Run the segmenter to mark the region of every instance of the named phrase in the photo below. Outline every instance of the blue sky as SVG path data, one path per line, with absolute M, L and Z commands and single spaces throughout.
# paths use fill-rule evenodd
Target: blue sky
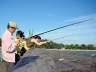
M 25 32 L 25 35 L 28 36 L 28 31 L 31 30 L 35 34 L 42 32 L 43 32 L 50 29 L 57 28 L 57 27 L 72 23 L 78 21 L 78 19 L 76 18 L 87 16 L 96 16 L 96 0 L 0 0 L 0 37 L 2 37 L 2 33 L 6 30 L 6 27 L 9 21 L 14 20 L 17 22 L 18 28 Z M 54 41 L 67 44 L 74 43 L 83 44 L 81 43 L 90 44 L 96 44 L 96 19 L 95 19 L 93 20 L 76 25 L 66 28 L 62 29 L 52 32 L 49 33 L 41 36 L 42 38 L 46 38 L 51 40 L 56 38 L 64 36 L 65 37 Z

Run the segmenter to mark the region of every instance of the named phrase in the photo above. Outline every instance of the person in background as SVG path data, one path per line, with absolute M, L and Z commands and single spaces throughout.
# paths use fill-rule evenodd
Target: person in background
M 20 59 L 20 56 L 24 56 L 23 55 L 28 49 L 27 45 L 26 44 L 24 33 L 25 32 L 23 32 L 20 30 L 16 32 L 16 36 L 15 40 L 16 46 L 16 51 L 15 58 L 16 56 L 15 62 L 15 66 Z
M 7 26 L 7 30 L 5 32 L 2 37 L 2 48 L 1 48 L 3 63 L 2 61 L 2 66 L 0 68 L 0 72 L 12 72 L 13 70 L 14 65 L 15 61 L 15 53 L 16 49 L 15 45 L 16 47 L 14 36 L 13 38 L 13 34 L 17 28 L 16 23 L 15 21 L 10 21 Z M 5 70 L 2 70 L 3 69 Z
M 29 49 L 26 42 L 25 36 L 23 31 L 20 30 L 16 32 L 16 40 L 15 38 L 16 46 L 17 54 L 21 55 L 19 56 L 23 56 L 23 54 Z
M 40 46 L 41 45 L 45 44 L 49 41 L 41 41 L 41 37 L 37 35 L 31 37 L 31 42 L 35 43 L 35 44 Z

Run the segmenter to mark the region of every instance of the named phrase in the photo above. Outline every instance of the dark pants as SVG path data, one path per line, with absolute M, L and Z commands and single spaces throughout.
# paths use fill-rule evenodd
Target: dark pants
M 0 72 L 13 72 L 14 68 L 14 63 L 11 63 L 4 61 L 1 63 L 0 64 Z
M 22 56 L 23 56 L 26 51 L 27 50 L 23 47 L 20 52 L 20 55 L 18 54 L 15 54 L 15 66 L 20 59 L 20 56 Z
M 20 52 L 21 56 L 23 56 L 26 51 L 27 50 L 23 47 Z

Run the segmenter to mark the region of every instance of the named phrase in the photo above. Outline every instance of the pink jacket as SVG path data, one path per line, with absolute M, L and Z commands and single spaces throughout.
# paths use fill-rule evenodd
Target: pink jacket
M 2 41 L 2 47 L 1 52 L 2 50 L 2 56 L 3 60 L 7 61 L 8 62 L 15 62 L 15 41 L 13 37 L 9 31 L 8 30 L 3 34 Z

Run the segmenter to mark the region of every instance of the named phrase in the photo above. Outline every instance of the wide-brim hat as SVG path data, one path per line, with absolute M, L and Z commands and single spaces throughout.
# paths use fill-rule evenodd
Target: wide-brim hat
M 8 24 L 9 26 L 14 28 L 17 29 L 18 29 L 15 21 L 10 21 Z

